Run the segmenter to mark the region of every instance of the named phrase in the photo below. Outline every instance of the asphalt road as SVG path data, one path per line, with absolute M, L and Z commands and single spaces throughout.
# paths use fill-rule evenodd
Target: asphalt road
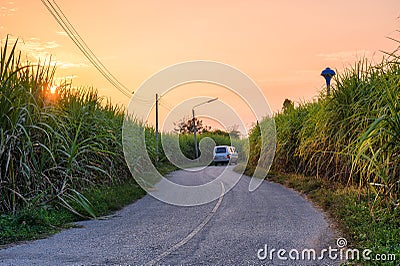
M 339 262 L 330 259 L 326 252 L 323 261 L 318 259 L 321 250 L 336 247 L 335 234 L 321 212 L 316 209 L 299 194 L 278 184 L 265 182 L 254 192 L 248 192 L 249 177 L 243 176 L 236 186 L 222 197 L 208 204 L 191 207 L 178 207 L 161 202 L 150 196 L 146 196 L 107 219 L 78 222 L 83 227 L 65 230 L 47 239 L 39 240 L 0 250 L 0 265 L 181 265 L 335 265 Z M 172 174 L 171 178 L 174 182 L 184 184 L 197 184 L 207 182 L 219 175 L 225 167 L 208 167 L 200 172 L 178 171 Z M 309 260 L 307 251 L 303 254 L 306 260 L 302 260 L 302 251 L 315 249 L 317 258 Z M 287 252 L 281 251 L 279 259 L 278 249 L 283 249 Z M 299 254 L 299 259 L 293 259 L 297 256 L 296 249 Z M 232 175 L 236 175 L 229 166 Z

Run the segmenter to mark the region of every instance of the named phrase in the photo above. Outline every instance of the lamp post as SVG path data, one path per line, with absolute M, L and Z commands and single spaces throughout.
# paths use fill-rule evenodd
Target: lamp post
M 192 107 L 192 118 L 194 130 L 194 137 L 195 155 L 195 159 L 199 158 L 198 157 L 198 150 L 196 134 L 197 128 L 196 129 L 195 113 L 194 109 L 197 107 L 201 106 L 201 105 L 210 103 L 217 100 L 219 98 L 213 98 L 213 99 L 200 103 Z
M 321 72 L 321 75 L 325 78 L 327 87 L 327 95 L 331 94 L 330 93 L 330 82 L 332 77 L 336 74 L 334 70 L 333 70 L 328 67 L 326 69 Z

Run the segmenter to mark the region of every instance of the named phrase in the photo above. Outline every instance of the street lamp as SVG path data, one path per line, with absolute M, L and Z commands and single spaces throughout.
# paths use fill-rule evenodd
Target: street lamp
M 213 98 L 213 99 L 200 103 L 194 106 L 193 105 L 192 112 L 194 132 L 194 136 L 195 154 L 195 159 L 199 158 L 198 157 L 198 150 L 196 134 L 197 129 L 196 128 L 195 114 L 194 109 L 197 107 L 201 106 L 201 105 L 210 103 L 217 100 L 219 98 Z
M 330 91 L 330 82 L 332 77 L 336 74 L 334 70 L 333 70 L 328 67 L 326 69 L 321 72 L 321 75 L 325 78 L 327 87 L 327 95 L 329 95 Z

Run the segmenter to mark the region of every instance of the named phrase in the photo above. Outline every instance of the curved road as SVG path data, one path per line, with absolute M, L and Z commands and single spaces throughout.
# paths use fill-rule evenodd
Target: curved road
M 160 202 L 150 196 L 146 196 L 107 219 L 85 221 L 77 223 L 83 227 L 66 230 L 47 239 L 39 240 L 0 250 L 0 265 L 214 265 L 337 265 L 339 261 L 331 260 L 326 252 L 322 261 L 318 258 L 324 248 L 336 248 L 335 234 L 321 213 L 317 210 L 299 194 L 280 185 L 264 181 L 261 186 L 253 192 L 248 192 L 249 177 L 243 176 L 236 186 L 222 197 L 208 204 L 194 207 L 179 207 Z M 210 167 L 196 172 L 184 171 L 173 172 L 170 177 L 174 182 L 188 185 L 208 182 L 219 175 L 225 167 Z M 236 175 L 230 165 L 227 170 Z M 317 252 L 314 260 L 312 250 Z M 285 250 L 278 254 L 279 249 Z

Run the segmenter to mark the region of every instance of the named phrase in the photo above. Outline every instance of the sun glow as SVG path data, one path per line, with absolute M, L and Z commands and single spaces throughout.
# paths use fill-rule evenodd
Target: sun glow
M 57 91 L 57 89 L 58 87 L 54 85 L 50 87 L 50 90 L 51 94 L 55 94 Z

